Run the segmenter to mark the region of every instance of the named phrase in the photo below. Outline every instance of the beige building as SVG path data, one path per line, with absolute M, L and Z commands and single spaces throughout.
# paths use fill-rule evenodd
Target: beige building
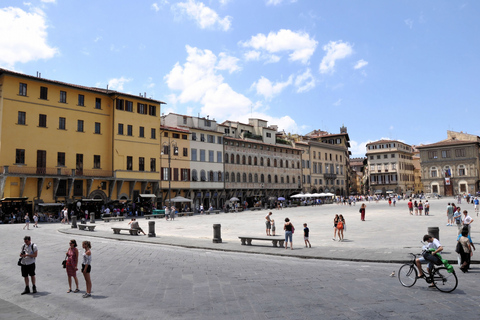
M 409 145 L 396 140 L 380 140 L 366 144 L 367 151 L 366 153 L 368 165 L 369 194 L 381 194 L 386 195 L 390 193 L 402 194 L 414 192 L 414 176 L 413 153 L 413 148 Z
M 447 131 L 447 139 L 432 144 L 416 146 L 420 152 L 421 175 L 425 193 L 436 193 L 446 196 L 451 196 L 459 194 L 468 193 L 474 194 L 479 190 L 480 142 L 480 137 L 475 135 L 468 134 L 461 132 Z

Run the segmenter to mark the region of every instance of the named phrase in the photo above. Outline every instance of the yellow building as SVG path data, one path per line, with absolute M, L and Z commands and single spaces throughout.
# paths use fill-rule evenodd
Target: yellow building
M 3 209 L 9 206 L 4 205 L 9 199 L 24 200 L 38 204 L 61 202 L 70 203 L 84 199 L 97 199 L 104 203 L 111 200 L 124 199 L 135 199 L 141 194 L 149 193 L 158 194 L 160 170 L 160 139 L 159 135 L 160 123 L 160 107 L 163 102 L 109 90 L 75 85 L 0 69 L 0 194 L 4 197 Z

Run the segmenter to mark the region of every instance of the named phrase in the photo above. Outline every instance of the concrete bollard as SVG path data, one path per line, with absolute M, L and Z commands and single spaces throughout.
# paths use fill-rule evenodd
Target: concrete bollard
M 433 237 L 439 240 L 440 240 L 439 237 L 439 227 L 428 227 L 427 233 Z
M 72 214 L 71 221 L 71 228 L 77 228 L 77 216 L 73 215 Z
M 91 212 L 90 215 L 90 223 L 95 223 L 95 212 Z
M 155 221 L 149 221 L 149 230 L 148 237 L 156 237 L 155 230 Z
M 219 224 L 214 224 L 213 227 L 213 243 L 222 243 L 221 234 L 221 225 Z

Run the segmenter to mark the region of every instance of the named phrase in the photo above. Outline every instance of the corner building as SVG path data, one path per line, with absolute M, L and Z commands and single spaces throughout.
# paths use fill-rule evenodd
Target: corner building
M 59 202 L 70 204 L 81 200 L 94 199 L 102 203 L 118 199 L 135 200 L 141 194 L 159 192 L 159 168 L 160 146 L 159 131 L 160 125 L 160 107 L 163 102 L 110 90 L 81 86 L 0 69 L 0 167 L 0 190 L 5 202 L 9 199 L 21 199 L 27 202 L 26 211 L 37 210 L 31 206 Z

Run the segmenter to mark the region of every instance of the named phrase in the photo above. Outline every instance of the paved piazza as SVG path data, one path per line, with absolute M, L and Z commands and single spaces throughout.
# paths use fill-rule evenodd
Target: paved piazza
M 391 271 L 397 271 L 409 252 L 420 252 L 421 239 L 429 227 L 440 227 L 440 240 L 445 248 L 444 257 L 456 261 L 455 247 L 456 227 L 447 227 L 445 211 L 447 200 L 431 200 L 431 216 L 410 216 L 405 201 L 400 201 L 394 209 L 385 202 L 367 203 L 366 222 L 360 222 L 359 205 L 350 207 L 334 205 L 278 210 L 272 210 L 279 234 L 283 235 L 283 219 L 288 216 L 295 226 L 294 250 L 273 247 L 266 242 L 253 242 L 254 246 L 241 246 L 238 235 L 265 235 L 264 217 L 268 211 L 221 214 L 178 218 L 173 221 L 139 219 L 141 227 L 148 232 L 148 221 L 155 221 L 157 237 L 113 235 L 112 226 L 127 226 L 128 221 L 104 223 L 98 220 L 96 232 L 81 231 L 59 224 L 41 224 L 37 230 L 22 230 L 23 225 L 0 225 L 0 238 L 3 244 L 0 279 L 0 319 L 382 319 L 386 318 L 403 319 L 445 318 L 474 319 L 478 317 L 480 298 L 480 281 L 478 264 L 467 274 L 461 273 L 456 266 L 460 286 L 452 293 L 446 294 L 430 288 L 421 280 L 412 288 L 403 288 L 396 277 L 390 277 Z M 85 286 L 83 276 L 79 275 L 81 293 L 67 293 L 67 277 L 61 263 L 71 238 L 81 241 L 89 239 L 92 243 L 92 298 L 82 299 Z M 17 261 L 23 238 L 27 233 L 39 248 L 37 263 L 37 294 L 19 295 L 24 287 Z M 345 215 L 347 226 L 344 242 L 334 242 L 332 223 L 335 212 Z M 479 236 L 480 222 L 470 205 L 461 208 L 471 211 L 474 219 L 472 237 L 476 244 Z M 310 226 L 312 249 L 304 248 L 302 226 L 305 221 Z M 221 224 L 223 243 L 212 243 L 213 224 Z M 480 252 L 475 252 L 474 259 L 477 264 Z

